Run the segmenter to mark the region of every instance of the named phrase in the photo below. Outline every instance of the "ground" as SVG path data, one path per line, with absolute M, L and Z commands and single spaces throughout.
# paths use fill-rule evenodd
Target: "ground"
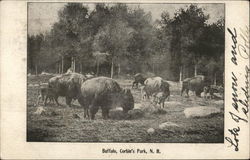
M 35 105 L 38 94 L 39 83 L 46 83 L 51 76 L 46 75 L 44 76 L 28 76 L 27 97 L 27 141 L 44 142 L 120 142 L 143 143 L 219 143 L 224 143 L 224 106 L 220 103 L 215 103 L 215 100 L 206 100 L 192 96 L 188 98 L 180 96 L 180 85 L 174 82 L 170 82 L 171 88 L 170 87 L 171 95 L 170 100 L 166 104 L 164 109 L 160 109 L 156 106 L 154 106 L 147 100 L 141 102 L 140 89 L 132 89 L 132 93 L 134 97 L 136 106 L 140 105 L 141 114 L 128 118 L 119 118 L 119 110 L 115 110 L 111 111 L 111 119 L 107 120 L 103 120 L 101 114 L 101 110 L 98 111 L 95 120 L 88 120 L 83 118 L 83 110 L 80 106 L 77 101 L 73 101 L 73 106 L 70 108 L 66 106 L 65 99 L 61 97 L 59 99 L 60 107 L 53 104 L 43 107 L 45 111 L 43 114 L 35 114 L 38 106 Z M 220 108 L 222 112 L 217 114 L 213 114 L 205 117 L 186 118 L 184 114 L 183 109 L 194 106 L 210 106 Z M 127 88 L 131 88 L 132 80 L 117 79 L 118 83 L 123 87 Z M 159 125 L 165 122 L 171 122 L 177 124 L 179 127 L 171 126 L 166 129 L 160 129 Z M 150 128 L 154 128 L 154 133 L 149 133 L 146 131 Z

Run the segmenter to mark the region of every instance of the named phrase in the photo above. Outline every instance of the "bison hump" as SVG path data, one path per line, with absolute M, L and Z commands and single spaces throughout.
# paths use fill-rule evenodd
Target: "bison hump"
M 98 77 L 94 78 L 87 80 L 83 83 L 81 88 L 82 92 L 82 93 L 87 94 L 104 94 L 120 92 L 121 90 L 121 89 L 118 83 L 114 80 L 110 78 L 106 77 Z

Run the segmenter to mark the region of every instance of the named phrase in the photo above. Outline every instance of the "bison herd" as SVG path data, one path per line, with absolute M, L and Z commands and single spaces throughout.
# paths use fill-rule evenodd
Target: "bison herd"
M 119 84 L 113 79 L 106 77 L 100 77 L 88 76 L 76 73 L 67 73 L 50 78 L 46 87 L 40 87 L 38 99 L 37 104 L 41 99 L 46 107 L 48 101 L 55 101 L 58 106 L 60 105 L 58 102 L 58 97 L 66 97 L 66 104 L 71 108 L 71 103 L 73 99 L 78 101 L 81 106 L 84 110 L 84 118 L 89 118 L 94 119 L 100 107 L 102 111 L 102 117 L 105 119 L 109 118 L 109 110 L 118 107 L 122 108 L 124 113 L 126 113 L 134 108 L 134 99 L 130 89 L 126 88 L 121 88 Z M 132 84 L 132 88 L 138 88 L 138 84 L 141 84 L 141 99 L 152 99 L 152 101 L 155 105 L 159 104 L 164 109 L 164 102 L 169 99 L 170 95 L 170 86 L 167 81 L 160 77 L 146 77 L 139 73 L 134 76 L 134 80 Z M 200 96 L 202 92 L 206 95 L 213 95 L 214 89 L 207 82 L 204 75 L 203 77 L 202 75 L 191 78 L 184 79 L 181 91 L 182 96 L 184 91 L 188 97 L 189 90 L 194 91 L 196 96 Z

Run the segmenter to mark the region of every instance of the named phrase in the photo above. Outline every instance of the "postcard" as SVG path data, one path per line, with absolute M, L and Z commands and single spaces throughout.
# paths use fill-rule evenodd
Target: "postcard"
M 1 93 L 1 159 L 249 159 L 249 153 L 249 5 L 248 1 L 152 1 L 147 0 L 100 1 L 12 1 L 3 0 L 1 4 L 1 41 L 0 50 L 1 65 L 0 69 L 1 79 L 0 89 Z

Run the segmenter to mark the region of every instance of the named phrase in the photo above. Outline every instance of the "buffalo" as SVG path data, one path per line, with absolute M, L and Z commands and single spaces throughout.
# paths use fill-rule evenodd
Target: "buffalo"
M 208 91 L 207 91 L 211 96 L 211 98 L 216 98 L 214 99 L 221 98 L 223 97 L 223 94 L 224 90 L 222 86 L 212 85 L 211 85 L 207 87 L 208 89 Z M 219 97 L 216 96 L 220 95 L 219 96 Z
M 205 76 L 201 75 L 198 75 L 192 78 L 188 78 L 184 79 L 182 86 L 181 95 L 182 97 L 184 90 L 189 98 L 189 93 L 188 95 L 189 90 L 194 91 L 196 96 L 199 96 L 199 98 L 201 94 L 204 90 L 204 87 L 207 86 L 208 86 L 206 81 Z M 206 92 L 208 92 L 207 90 Z
M 148 98 L 151 96 L 153 96 L 154 100 L 152 101 L 156 102 L 164 107 L 164 103 L 166 99 L 168 99 L 170 95 L 170 91 L 169 88 L 170 86 L 168 82 L 164 80 L 160 77 L 153 77 L 151 78 L 147 78 L 145 81 L 145 87 L 143 87 L 144 94 L 145 94 L 144 96 Z
M 138 74 L 135 74 L 134 79 L 134 81 L 132 85 L 132 87 L 133 89 L 135 85 L 137 89 L 138 87 L 139 82 L 141 85 L 144 85 L 144 81 L 147 79 L 140 73 L 136 73 Z
M 110 78 L 104 77 L 94 77 L 96 78 L 89 79 L 82 83 L 81 88 L 81 93 L 78 99 L 79 102 L 84 109 L 84 118 L 89 117 L 89 110 L 91 115 L 91 119 L 95 119 L 95 114 L 98 112 L 99 108 L 100 106 L 102 110 L 102 115 L 104 119 L 110 118 L 109 117 L 109 110 L 116 107 L 122 107 L 124 112 L 126 113 L 134 108 L 134 99 L 129 89 L 122 89 L 116 81 Z
M 72 99 L 77 99 L 79 94 L 80 94 L 80 88 L 82 83 L 87 79 L 84 75 L 76 73 L 67 73 L 69 74 L 65 74 L 53 77 L 50 79 L 49 80 L 49 88 L 51 88 L 53 90 L 54 94 L 54 98 L 58 106 L 59 106 L 58 99 L 59 96 L 65 97 L 66 99 L 66 103 L 70 108 Z

